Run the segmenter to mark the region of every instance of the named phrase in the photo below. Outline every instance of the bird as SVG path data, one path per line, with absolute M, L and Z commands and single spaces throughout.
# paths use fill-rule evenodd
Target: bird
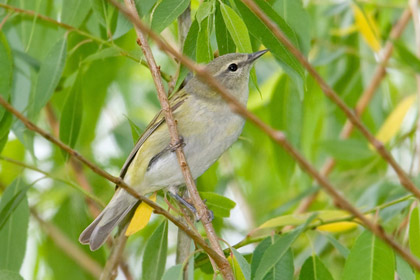
M 198 77 L 192 77 L 182 88 L 170 96 L 169 101 L 181 140 L 186 159 L 191 171 L 191 175 L 195 179 L 205 172 L 239 137 L 244 126 L 245 119 L 233 111 L 219 93 L 213 89 Z M 120 176 L 127 184 L 143 195 L 163 189 L 168 189 L 170 193 L 175 194 L 178 187 L 186 184 L 180 168 L 174 148 L 170 143 L 171 139 L 162 109 L 150 123 L 140 137 L 121 169 Z M 250 71 L 255 61 L 269 50 L 263 50 L 252 53 L 229 53 L 216 58 L 203 67 L 234 97 L 243 105 L 246 106 L 249 92 L 248 88 Z M 118 188 L 109 203 L 90 225 L 82 232 L 79 238 L 80 243 L 89 245 L 92 251 L 96 250 L 102 246 L 112 231 L 130 212 L 139 201 L 122 188 Z

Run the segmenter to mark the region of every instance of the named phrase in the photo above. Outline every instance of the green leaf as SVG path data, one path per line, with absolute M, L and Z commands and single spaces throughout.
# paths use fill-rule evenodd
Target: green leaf
M 168 224 L 165 219 L 154 232 L 148 241 L 145 249 L 144 254 L 142 266 L 142 278 L 144 279 L 157 280 L 161 279 L 165 270 L 166 258 L 167 254 Z
M 183 46 L 183 54 L 189 57 L 190 58 L 195 58 L 196 56 L 197 40 L 199 29 L 199 28 L 198 24 L 196 20 L 194 20 L 191 25 Z M 178 79 L 176 84 L 175 89 L 176 90 L 180 87 L 182 83 L 187 76 L 189 72 L 189 69 L 183 65 L 181 65 L 181 67 Z
M 83 111 L 81 78 L 79 74 L 71 90 L 70 90 L 65 103 L 63 109 L 60 122 L 60 131 L 59 136 L 62 141 L 67 144 L 71 147 L 75 146 L 80 130 L 82 119 Z
M 274 2 L 272 7 L 285 21 L 297 35 L 298 39 L 299 48 L 306 56 L 310 49 L 311 33 L 311 29 L 312 25 L 309 14 L 303 7 L 301 0 L 279 0 Z
M 416 279 L 415 274 L 411 266 L 403 259 L 400 256 L 396 255 L 396 265 L 397 273 L 399 277 L 398 279 L 401 280 L 414 280 Z
M 283 256 L 285 256 L 290 247 L 311 221 L 314 219 L 315 215 L 312 215 L 306 222 L 306 223 L 298 227 L 294 230 L 290 232 L 283 235 L 279 238 L 270 246 L 266 249 L 264 254 L 260 261 L 255 273 L 255 279 L 259 280 L 259 279 L 263 280 L 268 273 L 276 266 Z
M 420 73 L 420 59 L 415 55 L 400 41 L 394 41 L 394 45 L 397 55 L 398 58 L 400 62 L 409 67 L 413 70 L 418 73 Z
M 162 31 L 170 24 L 179 16 L 181 15 L 188 6 L 190 2 L 189 0 L 162 0 L 155 9 L 153 15 L 151 26 L 154 31 L 158 33 Z
M 31 98 L 31 102 L 29 105 L 29 116 L 33 116 L 39 113 L 41 109 L 45 106 L 51 97 L 55 90 L 57 86 L 63 71 L 65 63 L 67 45 L 66 40 L 64 38 L 60 40 L 51 48 L 43 62 L 42 62 L 35 89 Z M 65 2 L 71 2 L 70 0 Z
M 233 9 L 226 5 L 220 2 L 220 7 L 221 13 L 227 29 L 229 32 L 239 52 L 244 53 L 252 53 L 252 48 L 247 28 L 244 22 Z
M 4 113 L 2 119 L 0 119 L 0 153 L 1 153 L 7 142 L 11 125 L 12 125 L 13 117 L 13 116 L 11 113 L 7 112 Z
M 0 269 L 4 269 L 12 271 L 19 272 L 25 255 L 27 238 L 27 233 L 29 218 L 29 209 L 26 195 L 27 185 L 26 187 L 19 177 L 8 186 L 2 196 L 0 203 L 0 211 L 3 222 L 6 220 L 0 231 L 0 246 L 1 250 L 0 259 Z
M 347 139 L 345 140 L 339 139 L 335 140 L 328 140 L 324 141 L 320 144 L 322 148 L 329 154 L 336 159 L 341 161 L 352 162 L 364 160 L 370 158 L 374 156 L 374 152 L 368 148 L 368 145 L 364 142 L 360 140 L 352 139 Z
M 234 248 L 231 248 L 231 249 L 233 253 L 234 257 L 238 263 L 243 276 L 246 280 L 250 280 L 251 278 L 251 269 L 249 264 L 245 258 Z
M 89 5 L 89 1 L 81 0 L 67 0 L 63 2 L 62 15 L 62 22 L 74 27 L 78 28 L 82 23 L 86 17 L 90 10 L 91 6 Z
M 311 256 L 307 258 L 307 259 L 302 266 L 299 278 L 301 280 L 333 280 L 333 278 L 331 274 L 319 258 L 318 256 L 314 255 Z
M 289 248 L 283 257 L 280 258 L 280 259 L 267 274 L 264 278 L 264 280 L 272 279 L 293 280 L 294 271 L 293 256 L 291 249 Z M 259 266 L 263 256 L 267 249 L 272 245 L 274 241 L 272 237 L 268 237 L 261 242 L 254 251 L 251 264 L 251 279 L 255 279 L 255 275 L 258 267 Z M 279 239 L 275 236 L 277 241 Z
M 327 237 L 327 238 L 329 241 L 338 251 L 344 258 L 347 258 L 350 252 L 350 250 L 348 249 L 343 245 L 335 238 L 330 234 L 326 234 L 323 236 Z
M 343 280 L 357 279 L 374 280 L 394 280 L 395 262 L 394 252 L 384 243 L 371 233 L 368 231 L 364 231 L 356 241 L 346 261 L 343 272 Z
M 126 117 L 129 122 L 131 130 L 134 146 L 136 144 L 142 133 L 142 131 L 131 119 L 126 116 Z
M 17 272 L 6 270 L 0 270 L 0 279 L 5 280 L 24 280 L 24 278 Z
M 12 53 L 8 44 L 7 39 L 0 29 L 0 94 L 7 102 L 10 98 L 12 88 L 13 68 L 13 62 Z M 0 105 L 0 120 L 4 117 L 5 109 Z
M 270 51 L 281 65 L 284 70 L 291 78 L 295 84 L 300 97 L 303 98 L 304 90 L 305 72 L 303 67 L 297 60 L 284 46 L 274 35 L 270 29 L 244 4 L 239 0 L 234 0 L 237 8 L 250 33 L 256 38 L 260 40 Z M 268 3 L 262 0 L 256 0 L 255 2 L 272 21 L 276 23 L 283 32 L 291 41 L 295 46 L 299 47 L 298 39 L 296 34 L 289 26 L 282 17 L 278 15 Z
M 106 0 L 90 0 L 92 7 L 94 13 L 101 25 L 103 25 L 106 29 L 108 18 L 107 20 L 108 8 L 108 1 Z
M 136 7 L 141 17 L 143 17 L 149 14 L 153 6 L 156 4 L 157 0 L 135 0 Z
M 176 265 L 171 267 L 167 270 L 163 276 L 162 280 L 182 280 L 183 278 L 183 266 L 182 264 L 178 264 Z
M 202 21 L 200 29 L 198 33 L 197 39 L 196 54 L 196 59 L 197 63 L 207 63 L 213 60 L 213 53 L 210 42 L 211 24 L 209 23 L 210 19 L 208 17 Z
M 230 216 L 230 212 L 236 205 L 236 203 L 228 198 L 213 192 L 200 192 L 200 195 L 202 199 L 206 200 L 206 204 L 216 217 L 228 217 Z
M 416 208 L 414 208 L 411 214 L 409 226 L 409 246 L 412 253 L 412 254 L 418 258 L 420 258 L 420 219 L 419 210 L 417 206 Z M 416 279 L 420 279 L 420 274 L 416 269 L 415 272 Z
M 232 38 L 229 33 L 224 22 L 222 14 L 220 10 L 220 6 L 219 2 L 216 2 L 215 24 L 215 31 L 216 39 L 218 47 L 219 55 L 222 55 L 235 52 L 236 48 Z
M 195 15 L 197 21 L 200 27 L 202 21 L 208 17 L 208 16 L 214 12 L 214 3 L 208 2 L 205 2 L 201 3 Z

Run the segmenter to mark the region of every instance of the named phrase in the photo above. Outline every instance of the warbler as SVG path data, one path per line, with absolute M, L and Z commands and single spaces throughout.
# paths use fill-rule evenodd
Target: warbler
M 205 172 L 238 138 L 242 131 L 245 121 L 242 117 L 232 111 L 221 95 L 197 77 L 192 77 L 183 88 L 172 95 L 169 99 L 170 106 L 177 124 L 178 133 L 182 138 L 184 152 L 194 180 Z M 168 188 L 170 192 L 176 192 L 176 188 L 185 184 L 174 148 L 170 144 L 170 135 L 161 110 L 150 123 L 128 157 L 122 168 L 120 175 L 127 184 L 143 195 L 162 189 Z M 263 50 L 251 54 L 235 53 L 227 54 L 216 58 L 205 66 L 206 70 L 238 100 L 241 104 L 246 105 L 248 98 L 248 86 L 250 71 L 255 60 L 268 51 Z M 105 241 L 111 232 L 123 219 L 137 203 L 137 199 L 130 195 L 123 188 L 118 188 L 109 203 L 93 222 L 80 234 L 79 241 L 83 244 L 89 244 L 92 251 L 98 249 Z

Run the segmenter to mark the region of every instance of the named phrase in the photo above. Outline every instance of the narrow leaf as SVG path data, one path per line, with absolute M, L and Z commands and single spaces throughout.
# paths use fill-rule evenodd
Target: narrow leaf
M 255 279 L 262 279 L 273 269 L 283 256 L 285 256 L 290 247 L 311 221 L 314 219 L 315 215 L 311 215 L 307 220 L 306 223 L 298 227 L 291 232 L 284 234 L 269 247 L 267 249 L 264 254 L 256 271 L 255 275 Z
M 415 93 L 403 99 L 396 107 L 388 116 L 376 135 L 376 137 L 380 142 L 386 143 L 390 141 L 399 131 L 405 117 L 407 113 L 414 103 L 415 103 L 416 97 Z
M 71 90 L 70 90 L 63 108 L 63 110 L 60 122 L 60 131 L 59 136 L 62 141 L 67 144 L 71 147 L 74 147 L 78 138 L 82 121 L 83 112 L 82 93 L 81 77 L 78 75 L 74 84 Z
M 301 269 L 299 280 L 333 280 L 333 278 L 331 274 L 319 258 L 318 256 L 314 255 L 312 255 L 305 261 Z
M 9 100 L 11 93 L 12 86 L 13 68 L 13 60 L 11 51 L 6 37 L 0 29 L 0 88 L 0 94 L 5 100 Z M 4 117 L 5 109 L 0 105 L 0 121 Z
M 152 29 L 158 33 L 162 31 L 170 24 L 180 15 L 181 15 L 188 6 L 190 1 L 188 0 L 162 0 L 158 5 L 154 11 L 151 25 Z
M 126 231 L 125 236 L 129 236 L 139 231 L 145 227 L 148 223 L 150 219 L 151 215 L 153 211 L 153 208 L 146 203 L 142 202 L 137 208 Z M 155 203 L 156 199 L 156 192 L 150 196 L 150 200 L 154 201 Z
M 69 25 L 77 28 L 81 25 L 89 12 L 91 7 L 89 1 L 81 0 L 67 0 L 63 2 L 62 15 L 62 22 L 63 22 Z
M 55 90 L 57 86 L 63 71 L 66 57 L 66 52 L 67 46 L 66 39 L 61 39 L 51 48 L 46 57 L 42 63 L 36 84 L 35 90 L 31 98 L 31 102 L 29 105 L 29 115 L 32 116 L 38 114 L 40 110 L 44 107 L 51 97 Z M 70 0 L 65 2 L 71 2 Z
M 216 39 L 218 47 L 219 55 L 222 55 L 235 52 L 236 47 L 228 31 L 224 22 L 223 17 L 220 10 L 220 6 L 219 2 L 216 2 L 215 24 L 215 31 Z
M 158 280 L 162 278 L 165 269 L 167 250 L 168 228 L 168 224 L 165 219 L 154 232 L 148 241 L 145 249 L 144 254 L 142 265 L 142 279 Z
M 228 217 L 230 216 L 230 212 L 236 205 L 236 203 L 228 198 L 213 192 L 200 192 L 200 197 L 201 195 L 202 199 L 206 200 L 206 204 L 210 210 L 212 210 L 215 216 L 218 217 Z
M 234 0 L 237 8 L 250 33 L 256 38 L 260 40 L 270 51 L 274 56 L 283 68 L 285 72 L 289 75 L 295 84 L 300 97 L 302 100 L 304 92 L 304 83 L 305 73 L 302 65 L 297 60 L 284 46 L 274 35 L 272 31 L 240 0 Z M 299 41 L 296 34 L 279 14 L 278 15 L 267 2 L 262 0 L 256 0 L 255 2 L 272 21 L 276 23 L 283 32 L 296 47 L 299 48 Z
M 410 249 L 414 256 L 415 256 L 420 259 L 420 219 L 419 210 L 417 206 L 416 208 L 414 208 L 411 214 L 409 228 L 409 245 Z M 416 270 L 415 273 L 416 279 L 420 279 L 420 273 Z
M 364 13 L 358 5 L 352 3 L 352 7 L 355 19 L 356 25 L 358 27 L 359 31 L 367 43 L 374 52 L 379 52 L 381 48 L 381 47 L 376 30 L 373 20 L 374 19 L 368 19 L 365 15 Z
M 251 278 L 251 269 L 249 264 L 243 256 L 234 248 L 232 248 L 232 250 L 234 257 L 236 260 L 238 264 L 240 269 L 243 276 L 246 280 L 250 280 Z
M 420 73 L 420 59 L 415 55 L 400 41 L 395 41 L 394 44 L 397 55 L 397 59 L 398 58 L 400 62 L 414 70 L 415 72 Z
M 107 17 L 108 5 L 108 1 L 106 0 L 90 0 L 92 7 L 92 9 L 94 13 L 101 25 L 103 25 L 106 29 L 107 25 Z
M 8 186 L 2 196 L 0 203 L 0 210 L 3 219 L 3 214 L 4 214 L 9 216 L 0 231 L 0 246 L 1 250 L 0 259 L 0 269 L 4 269 L 16 272 L 19 272 L 25 255 L 27 238 L 27 233 L 29 218 L 29 210 L 26 195 L 27 186 L 23 184 L 19 177 Z
M 200 29 L 198 33 L 197 40 L 196 45 L 197 43 L 196 50 L 196 59 L 197 63 L 207 63 L 213 60 L 213 53 L 210 42 L 211 25 L 209 21 L 210 21 L 209 17 L 208 17 L 202 21 Z
M 394 280 L 395 261 L 394 252 L 384 243 L 371 233 L 368 231 L 364 231 L 356 241 L 346 261 L 342 277 L 343 280 L 357 279 L 372 280 Z
M 178 264 L 176 265 L 171 267 L 167 270 L 163 276 L 163 280 L 182 280 L 183 278 L 183 266 L 182 264 Z
M 252 48 L 247 28 L 243 20 L 236 13 L 233 9 L 226 5 L 221 2 L 220 7 L 221 13 L 227 29 L 229 32 L 239 52 L 244 53 L 252 53 Z

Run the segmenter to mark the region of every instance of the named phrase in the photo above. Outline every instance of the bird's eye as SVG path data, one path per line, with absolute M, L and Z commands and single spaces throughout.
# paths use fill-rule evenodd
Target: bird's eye
M 233 63 L 229 65 L 228 68 L 230 71 L 234 72 L 238 69 L 238 65 L 234 63 Z

